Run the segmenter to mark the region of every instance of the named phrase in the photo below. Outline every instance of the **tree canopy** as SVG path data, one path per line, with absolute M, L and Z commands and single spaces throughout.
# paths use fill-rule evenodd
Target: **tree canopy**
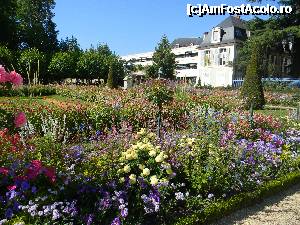
M 162 77 L 163 78 L 174 79 L 175 77 L 174 73 L 175 71 L 176 64 L 175 59 L 175 55 L 172 51 L 170 43 L 168 40 L 168 38 L 164 35 L 161 39 L 157 46 L 153 55 L 153 65 L 155 68 L 151 70 L 153 71 L 158 71 L 159 67 L 161 69 Z

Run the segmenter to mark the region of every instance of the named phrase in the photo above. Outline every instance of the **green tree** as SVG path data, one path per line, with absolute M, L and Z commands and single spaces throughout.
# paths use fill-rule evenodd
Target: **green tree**
M 175 59 L 175 55 L 172 51 L 171 46 L 166 36 L 164 35 L 161 39 L 157 46 L 153 55 L 153 62 L 155 67 L 157 68 L 161 68 L 162 76 L 163 78 L 170 79 L 174 79 L 175 77 L 174 73 L 175 71 L 176 64 Z
M 104 79 L 106 80 L 108 72 L 108 66 L 106 61 L 107 61 L 106 57 L 100 54 L 94 49 L 89 49 L 82 53 L 77 63 L 77 72 L 79 76 L 79 78 L 87 79 L 87 80 L 91 81 L 91 79 Z
M 17 37 L 16 17 L 15 15 L 16 5 L 16 1 L 14 0 L 1 0 L 0 7 L 0 27 L 1 31 L 0 40 L 0 44 L 6 45 L 8 48 L 13 49 L 17 49 L 18 38 Z
M 157 77 L 159 68 L 158 69 L 157 65 L 153 64 L 151 65 L 150 65 L 145 68 L 146 76 L 148 78 L 155 78 Z
M 79 52 L 81 51 L 80 46 L 77 40 L 74 36 L 71 36 L 71 38 L 66 37 L 66 39 L 64 40 L 62 39 L 59 43 L 59 50 L 65 52 L 69 51 L 74 52 Z
M 262 83 L 261 78 L 262 80 L 261 57 L 261 47 L 257 45 L 252 49 L 252 52 L 250 60 L 250 61 L 247 67 L 246 74 L 243 85 L 241 90 L 241 94 L 242 96 L 245 101 L 245 106 L 246 108 L 250 108 L 251 104 L 253 104 L 253 109 L 262 109 L 265 103 L 263 89 Z
M 58 43 L 57 38 L 56 24 L 52 20 L 54 16 L 53 10 L 55 5 L 55 0 L 17 0 L 17 8 L 16 15 L 18 23 L 18 35 L 20 39 L 20 43 L 19 44 L 21 49 L 34 47 L 45 53 L 50 53 L 54 52 L 57 48 Z
M 7 69 L 12 70 L 14 66 L 13 65 L 13 54 L 11 50 L 7 47 L 3 45 L 0 45 L 0 65 L 2 65 L 7 68 Z
M 51 80 L 61 80 L 67 78 L 77 78 L 76 64 L 78 60 L 79 56 L 76 52 L 68 51 L 70 52 L 58 52 L 54 54 L 52 58 L 48 67 L 48 71 L 51 75 Z
M 19 60 L 19 70 L 22 74 L 26 75 L 26 79 L 29 85 L 30 84 L 37 84 L 40 80 L 40 78 L 45 78 L 45 76 L 47 68 L 45 62 L 46 58 L 45 54 L 44 54 L 36 48 L 28 48 L 30 49 L 23 50 L 20 55 Z
M 115 76 L 114 66 L 112 63 L 109 68 L 109 71 L 107 81 L 107 86 L 110 88 L 115 88 L 117 87 L 115 79 L 114 75 Z

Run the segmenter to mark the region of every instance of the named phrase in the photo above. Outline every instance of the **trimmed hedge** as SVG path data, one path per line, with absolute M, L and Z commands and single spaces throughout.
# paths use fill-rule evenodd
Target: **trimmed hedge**
M 9 89 L 0 89 L 0 97 L 2 96 L 6 96 L 10 97 L 15 96 L 21 97 L 28 96 L 44 96 L 55 95 L 56 93 L 56 89 L 53 87 L 45 85 L 37 85 L 33 86 L 22 86 L 21 88 L 13 89 L 7 90 Z
M 221 200 L 214 203 L 203 209 L 186 216 L 179 218 L 174 224 L 178 225 L 191 224 L 207 224 L 215 221 L 225 216 L 230 214 L 243 207 L 251 206 L 258 202 L 260 202 L 263 198 L 271 196 L 299 182 L 300 182 L 300 171 L 296 171 L 287 175 L 276 180 L 271 181 L 263 185 L 257 190 L 253 192 L 247 193 L 241 193 L 226 200 Z

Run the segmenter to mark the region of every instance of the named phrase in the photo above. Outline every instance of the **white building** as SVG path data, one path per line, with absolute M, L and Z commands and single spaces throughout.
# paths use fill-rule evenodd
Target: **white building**
M 176 75 L 177 79 L 186 79 L 191 81 L 196 84 L 206 85 L 210 85 L 215 87 L 220 86 L 228 86 L 235 85 L 235 80 L 240 80 L 242 76 L 241 74 L 234 70 L 233 63 L 237 54 L 237 49 L 243 41 L 247 39 L 249 33 L 246 29 L 245 23 L 246 22 L 237 17 L 230 16 L 215 27 L 212 28 L 210 32 L 205 32 L 202 38 L 179 38 L 174 40 L 171 44 L 173 53 L 176 55 L 176 64 L 177 62 Z M 146 52 L 148 53 L 135 54 L 122 57 L 126 61 L 130 61 L 135 64 L 139 64 L 144 66 L 153 64 L 152 63 L 153 52 Z

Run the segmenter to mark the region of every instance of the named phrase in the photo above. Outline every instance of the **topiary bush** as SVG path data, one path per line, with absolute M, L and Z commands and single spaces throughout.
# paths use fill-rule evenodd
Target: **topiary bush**
M 247 67 L 246 74 L 243 85 L 241 89 L 241 94 L 243 98 L 245 101 L 245 108 L 250 108 L 251 104 L 253 104 L 253 109 L 262 109 L 265 103 L 262 81 L 261 82 L 262 75 L 262 71 L 260 67 L 261 59 L 261 52 L 259 46 L 255 46 L 252 51 L 250 62 Z

